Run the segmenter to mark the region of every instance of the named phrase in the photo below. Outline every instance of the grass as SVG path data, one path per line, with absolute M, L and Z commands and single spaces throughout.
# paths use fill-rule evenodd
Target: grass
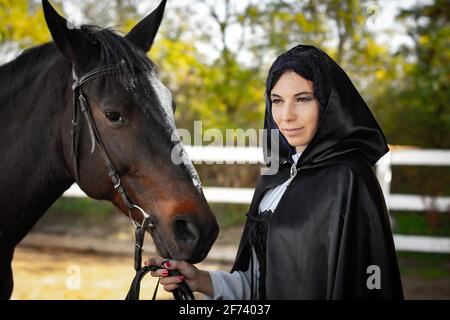
M 249 205 L 231 204 L 225 204 L 211 203 L 211 207 L 216 217 L 221 230 L 224 230 L 230 227 L 242 224 L 244 223 L 246 218 L 245 213 L 247 212 Z
M 62 197 L 57 200 L 53 205 L 47 212 L 46 215 L 50 215 L 86 217 L 86 216 L 99 218 L 100 219 L 105 217 L 111 214 L 115 214 L 117 210 L 112 204 L 106 201 L 99 201 L 88 198 L 66 198 Z
M 450 234 L 450 215 L 448 212 L 436 213 L 408 212 L 391 212 L 392 215 L 395 221 L 394 233 L 399 234 L 419 235 L 438 236 L 448 237 Z
M 449 237 L 450 236 L 450 216 L 448 212 L 438 213 L 406 212 L 391 212 L 395 221 L 394 234 Z M 402 275 L 418 277 L 425 279 L 446 279 L 450 277 L 450 254 L 413 252 L 396 252 L 399 259 L 400 270 Z
M 450 255 L 446 254 L 430 253 L 408 252 L 398 252 L 397 254 L 399 261 L 400 271 L 402 275 L 418 277 L 425 279 L 446 279 L 450 278 Z

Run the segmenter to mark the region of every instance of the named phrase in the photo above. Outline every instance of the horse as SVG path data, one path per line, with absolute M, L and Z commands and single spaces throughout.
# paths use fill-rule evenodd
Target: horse
M 75 182 L 90 198 L 109 201 L 137 224 L 142 223 L 144 216 L 151 216 L 151 225 L 147 230 L 151 235 L 157 251 L 160 257 L 198 263 L 206 257 L 217 237 L 219 228 L 214 215 L 204 196 L 200 180 L 177 135 L 174 117 L 176 107 L 170 91 L 160 80 L 157 67 L 147 56 L 162 21 L 166 0 L 162 1 L 158 7 L 123 36 L 111 29 L 90 25 L 74 26 L 56 11 L 48 1 L 42 0 L 44 16 L 53 41 L 26 50 L 14 60 L 0 67 L 0 299 L 9 299 L 13 289 L 13 273 L 11 265 L 15 248 L 51 205 Z

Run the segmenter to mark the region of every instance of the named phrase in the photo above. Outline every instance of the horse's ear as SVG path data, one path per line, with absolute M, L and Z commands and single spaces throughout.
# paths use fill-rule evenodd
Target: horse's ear
M 83 32 L 79 29 L 76 28 L 71 24 L 63 17 L 58 14 L 57 12 L 47 0 L 42 0 L 43 9 L 46 22 L 53 39 L 56 45 L 61 52 L 69 59 L 73 62 L 76 62 L 77 52 L 82 48 L 84 43 L 84 39 Z
M 166 0 L 163 0 L 155 10 L 145 18 L 138 23 L 125 37 L 132 42 L 141 49 L 145 52 L 149 51 L 153 43 L 158 30 L 162 20 L 166 3 Z

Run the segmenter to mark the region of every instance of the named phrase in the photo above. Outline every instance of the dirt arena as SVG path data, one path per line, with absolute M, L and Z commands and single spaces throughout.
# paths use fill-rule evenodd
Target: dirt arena
M 129 255 L 120 255 L 93 253 L 63 250 L 17 247 L 13 264 L 14 272 L 15 286 L 12 299 L 53 300 L 84 300 L 88 299 L 101 300 L 123 300 L 126 295 L 134 274 L 133 265 L 133 257 Z M 405 299 L 450 299 L 450 279 L 425 280 L 419 277 L 403 276 Z M 141 299 L 151 299 L 157 281 L 149 275 L 142 281 L 141 292 Z M 219 269 L 229 270 L 232 265 L 215 263 L 201 263 L 198 267 L 213 270 Z M 157 299 L 173 299 L 172 295 L 159 288 Z M 201 299 L 203 295 L 197 294 L 196 298 Z
M 43 299 L 68 300 L 90 299 L 111 300 L 124 300 L 134 275 L 133 262 L 133 257 L 124 255 L 107 255 L 96 253 L 86 253 L 56 250 L 17 247 L 15 254 L 13 265 L 15 284 L 12 299 L 28 299 L 39 300 Z M 149 275 L 142 281 L 141 290 L 141 299 L 151 299 L 157 280 Z M 228 265 L 210 264 L 199 264 L 199 267 L 210 269 L 224 268 L 229 269 Z M 173 299 L 172 295 L 166 292 L 160 287 L 158 291 L 157 299 Z M 202 298 L 202 295 L 197 295 L 197 298 Z

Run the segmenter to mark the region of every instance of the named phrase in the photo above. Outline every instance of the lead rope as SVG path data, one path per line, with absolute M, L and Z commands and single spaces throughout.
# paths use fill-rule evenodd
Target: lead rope
M 148 215 L 145 216 L 141 226 L 136 225 L 135 232 L 135 243 L 134 266 L 136 273 L 125 300 L 139 300 L 140 286 L 141 281 L 148 272 L 155 271 L 159 269 L 164 269 L 163 265 L 165 261 L 159 266 L 154 265 L 142 266 L 142 256 L 145 233 L 148 228 L 152 226 Z M 182 281 L 179 285 L 179 287 L 173 291 L 174 300 L 195 300 L 194 294 L 185 281 Z M 168 276 L 178 276 L 182 274 L 177 270 L 168 270 L 169 272 Z M 160 279 L 158 279 L 153 295 L 152 300 L 155 300 L 159 285 Z

